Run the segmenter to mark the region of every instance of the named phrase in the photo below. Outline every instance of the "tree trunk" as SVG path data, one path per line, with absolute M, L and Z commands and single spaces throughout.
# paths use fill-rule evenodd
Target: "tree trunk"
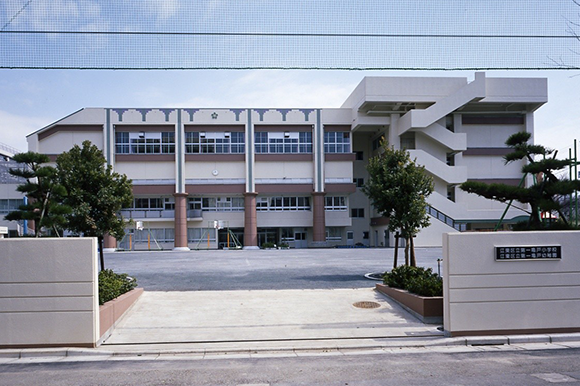
M 105 269 L 104 256 L 103 245 L 104 247 L 103 237 L 99 235 L 98 240 L 99 253 L 100 259 L 100 263 L 101 271 L 104 271 Z
M 395 235 L 395 244 L 394 257 L 394 261 L 393 268 L 395 268 L 397 267 L 398 259 L 398 254 L 399 240 L 399 236 L 400 238 L 399 232 L 396 232 Z
M 409 238 L 405 238 L 405 265 L 408 266 L 410 265 L 409 258 Z
M 411 262 L 411 266 L 416 267 L 416 259 L 414 247 L 414 242 L 413 237 L 410 237 L 410 250 Z
M 529 228 L 533 230 L 540 230 L 543 228 L 542 223 L 542 221 L 540 217 L 540 211 L 538 206 L 531 203 L 531 212 L 529 220 Z

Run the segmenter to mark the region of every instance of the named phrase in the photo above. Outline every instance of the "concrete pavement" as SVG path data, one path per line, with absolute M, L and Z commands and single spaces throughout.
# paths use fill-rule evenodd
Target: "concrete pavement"
M 424 325 L 389 299 L 372 289 L 308 290 L 215 291 L 167 292 L 145 292 L 122 322 L 118 324 L 112 336 L 104 342 L 103 346 L 172 343 L 184 343 L 292 341 L 367 338 L 422 337 L 442 336 L 436 325 Z M 359 302 L 365 302 L 362 306 L 373 306 L 377 308 L 361 308 Z

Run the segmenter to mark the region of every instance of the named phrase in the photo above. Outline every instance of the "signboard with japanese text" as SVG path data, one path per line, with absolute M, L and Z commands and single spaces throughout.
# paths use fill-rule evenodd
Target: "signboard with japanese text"
M 495 260 L 500 261 L 526 260 L 549 259 L 561 259 L 561 246 L 557 245 L 553 245 L 549 246 L 495 246 Z

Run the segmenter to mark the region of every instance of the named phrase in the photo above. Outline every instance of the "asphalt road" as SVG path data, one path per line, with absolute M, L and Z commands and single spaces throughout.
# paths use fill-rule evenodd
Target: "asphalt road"
M 365 273 L 385 271 L 393 267 L 393 248 L 361 248 L 359 249 L 302 249 L 280 250 L 222 250 L 179 252 L 167 251 L 145 252 L 118 252 L 105 254 L 105 266 L 119 273 L 126 273 L 137 278 L 139 286 L 152 291 L 238 290 L 285 289 L 321 289 L 374 287 L 375 282 L 364 277 Z M 416 248 L 417 266 L 430 267 L 437 273 L 438 268 L 437 259 L 441 258 L 442 248 Z M 399 249 L 399 265 L 403 259 L 403 249 Z
M 47 386 L 138 385 L 142 386 L 157 385 L 183 386 L 188 385 L 291 386 L 305 385 L 312 386 L 342 385 L 347 386 L 374 386 L 378 385 L 479 386 L 499 385 L 504 386 L 548 386 L 555 383 L 576 385 L 580 383 L 580 349 L 524 351 L 505 351 L 500 346 L 487 348 L 480 352 L 467 352 L 434 353 L 419 349 L 414 353 L 385 353 L 370 355 L 320 355 L 285 358 L 236 359 L 224 357 L 211 360 L 197 360 L 185 357 L 171 360 L 158 360 L 73 362 L 0 365 L 0 386 L 40 385 Z

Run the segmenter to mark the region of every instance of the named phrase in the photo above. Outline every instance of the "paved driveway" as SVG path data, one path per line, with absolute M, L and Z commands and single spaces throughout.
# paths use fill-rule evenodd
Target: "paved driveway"
M 393 248 L 362 249 L 241 250 L 221 250 L 178 252 L 169 251 L 153 252 L 119 252 L 105 254 L 106 267 L 111 268 L 116 272 L 124 272 L 136 277 L 140 286 L 149 291 L 245 290 L 368 288 L 373 287 L 375 282 L 364 278 L 364 274 L 371 272 L 380 272 L 391 268 L 393 263 Z M 437 273 L 437 259 L 441 257 L 441 248 L 416 248 L 418 266 L 431 267 Z M 402 262 L 403 249 L 399 250 L 399 263 Z
M 357 339 L 376 341 L 381 339 L 442 336 L 436 325 L 424 325 L 392 301 L 373 291 L 376 282 L 365 278 L 366 273 L 383 271 L 392 267 L 393 249 L 311 249 L 305 250 L 250 250 L 171 252 L 127 252 L 106 254 L 106 266 L 117 272 L 125 272 L 135 276 L 146 291 L 104 344 L 103 348 L 124 350 L 147 346 L 156 348 L 188 344 L 205 349 L 214 349 L 221 344 L 230 349 L 241 345 L 272 344 L 272 347 L 310 345 L 321 341 L 342 346 Z M 417 249 L 418 265 L 437 269 L 437 259 L 441 257 L 441 248 Z M 353 305 L 358 302 L 372 302 L 377 308 L 360 308 Z
M 424 325 L 392 301 L 370 288 L 348 289 L 226 291 L 150 292 L 146 291 L 104 344 L 103 348 L 110 349 L 120 345 L 132 347 L 146 345 L 188 344 L 192 347 L 209 349 L 219 344 L 232 348 L 242 345 L 269 344 L 285 347 L 323 341 L 333 341 L 336 346 L 362 339 L 371 341 L 396 338 L 424 338 L 442 336 L 436 325 Z

